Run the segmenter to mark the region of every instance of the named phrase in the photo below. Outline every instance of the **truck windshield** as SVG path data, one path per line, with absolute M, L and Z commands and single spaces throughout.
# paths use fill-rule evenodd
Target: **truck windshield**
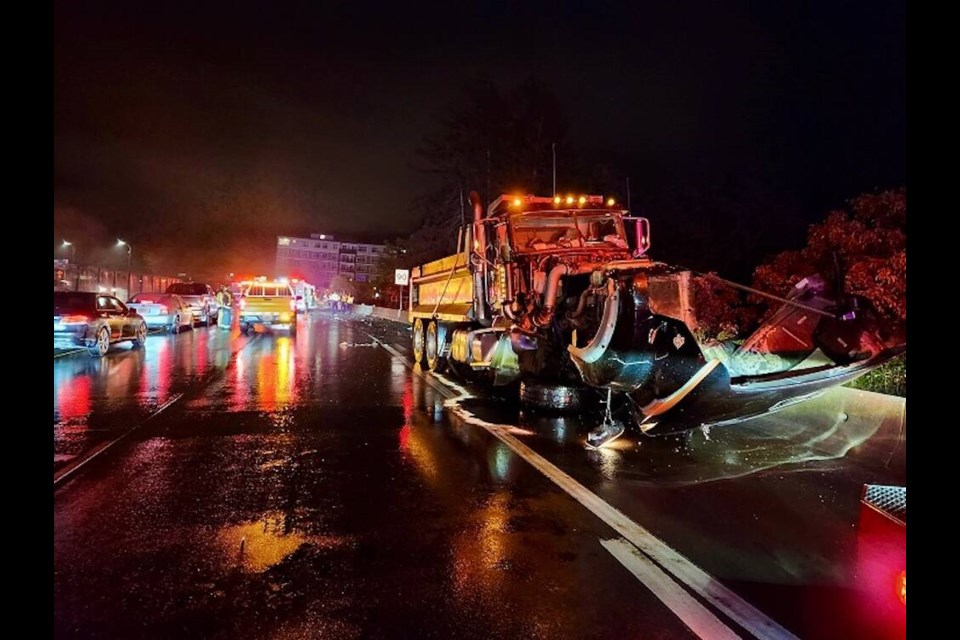
M 610 214 L 584 212 L 570 215 L 521 215 L 513 217 L 512 222 L 514 244 L 518 251 L 536 251 L 548 249 L 576 247 L 599 247 L 608 246 L 620 248 L 628 248 L 619 220 Z

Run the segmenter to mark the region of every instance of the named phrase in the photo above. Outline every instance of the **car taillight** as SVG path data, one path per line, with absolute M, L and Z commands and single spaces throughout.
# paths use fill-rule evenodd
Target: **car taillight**
M 238 305 L 241 310 L 245 309 L 246 303 L 246 302 L 245 298 L 241 297 Z
M 61 317 L 61 324 L 84 324 L 89 322 L 89 317 L 85 315 L 69 315 Z

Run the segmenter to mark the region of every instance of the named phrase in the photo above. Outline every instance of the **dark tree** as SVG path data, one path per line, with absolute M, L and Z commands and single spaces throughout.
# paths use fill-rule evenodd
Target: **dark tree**
M 906 323 L 906 189 L 902 188 L 877 194 L 864 194 L 850 200 L 848 210 L 836 210 L 829 213 L 824 221 L 809 226 L 806 245 L 802 250 L 783 252 L 767 263 L 756 268 L 753 286 L 773 293 L 784 294 L 800 279 L 813 273 L 830 274 L 835 270 L 835 256 L 844 275 L 843 287 L 846 293 L 861 295 L 869 299 L 888 321 Z
M 471 190 L 476 190 L 486 204 L 502 193 L 524 192 L 546 194 L 552 193 L 552 156 L 554 143 L 561 154 L 567 139 L 567 125 L 558 99 L 552 90 L 537 78 L 531 77 L 506 91 L 486 77 L 477 79 L 466 87 L 459 98 L 441 118 L 436 134 L 426 138 L 418 152 L 426 170 L 438 177 L 438 187 L 413 203 L 425 221 L 409 240 L 409 256 L 418 263 L 452 253 L 456 241 L 456 230 L 463 219 L 472 216 L 468 203 L 462 201 Z

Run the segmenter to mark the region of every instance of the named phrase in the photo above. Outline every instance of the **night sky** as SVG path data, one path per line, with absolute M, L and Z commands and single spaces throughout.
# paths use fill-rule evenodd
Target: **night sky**
M 723 222 L 717 211 L 747 211 L 739 225 L 774 219 L 763 249 L 789 248 L 802 241 L 803 227 L 862 191 L 905 186 L 905 8 L 903 2 L 739 3 L 689 2 L 654 3 L 540 2 L 471 4 L 290 2 L 56 2 L 54 10 L 54 244 L 69 236 L 89 259 L 117 257 L 110 245 L 119 236 L 133 243 L 135 259 L 166 269 L 268 269 L 276 235 L 314 230 L 377 240 L 411 232 L 420 222 L 410 203 L 434 185 L 415 152 L 471 78 L 484 74 L 507 88 L 532 75 L 546 82 L 560 98 L 580 165 L 606 164 L 631 181 L 633 207 L 669 231 L 665 240 L 677 241 L 679 228 L 695 228 L 699 238 Z M 557 168 L 562 189 L 564 157 Z

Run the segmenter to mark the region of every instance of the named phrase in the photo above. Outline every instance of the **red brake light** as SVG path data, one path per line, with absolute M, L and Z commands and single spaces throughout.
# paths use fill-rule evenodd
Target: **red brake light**
M 84 324 L 89 322 L 89 317 L 85 315 L 69 315 L 61 317 L 61 324 Z

